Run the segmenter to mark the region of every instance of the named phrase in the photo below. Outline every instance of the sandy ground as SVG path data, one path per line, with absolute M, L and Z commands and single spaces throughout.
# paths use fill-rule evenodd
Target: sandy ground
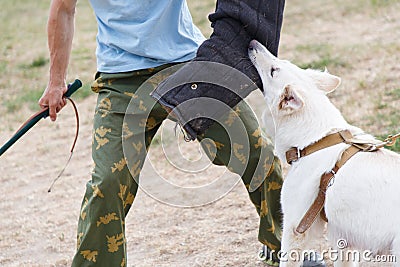
M 62 111 L 56 124 L 47 120 L 42 121 L 0 159 L 0 266 L 69 266 L 74 253 L 77 220 L 86 182 L 89 178 L 92 166 L 90 154 L 91 140 L 91 122 L 95 100 L 95 95 L 78 102 L 82 121 L 80 135 L 74 155 L 63 176 L 55 185 L 51 193 L 47 193 L 48 187 L 66 162 L 75 131 L 74 116 L 70 106 Z M 260 246 L 257 240 L 258 217 L 242 184 L 238 183 L 225 197 L 211 204 L 196 208 L 179 208 L 166 205 L 156 200 L 140 190 L 126 221 L 129 266 L 265 266 L 255 257 Z M 375 113 L 373 108 L 379 89 L 368 87 L 363 90 L 353 90 L 362 80 L 368 83 L 380 84 L 378 77 L 380 73 L 385 72 L 384 87 L 395 84 L 399 87 L 399 48 L 375 50 L 376 55 L 369 52 L 381 42 L 399 40 L 400 24 L 397 17 L 398 5 L 375 14 L 368 14 L 368 23 L 363 15 L 345 9 L 335 10 L 327 3 L 327 13 L 317 17 L 312 11 L 312 3 L 308 3 L 311 17 L 296 24 L 297 8 L 287 8 L 287 16 L 291 16 L 292 25 L 284 25 L 282 37 L 281 56 L 290 59 L 305 59 L 296 47 L 300 45 L 317 43 L 322 40 L 332 44 L 334 54 L 343 57 L 350 53 L 357 55 L 349 68 L 337 68 L 343 79 L 342 88 L 331 97 L 350 120 L 360 125 L 364 117 Z M 22 121 L 13 121 L 13 113 L 1 117 L 4 131 L 0 133 L 0 144 L 5 142 Z M 206 183 L 226 170 L 215 167 L 211 167 L 196 177 L 199 181 Z M 174 169 L 164 161 L 156 157 L 151 161 L 166 178 Z M 261 111 L 260 95 L 256 93 L 249 98 L 258 115 Z M 185 154 L 200 156 L 197 145 L 185 146 Z M 152 147 L 150 157 L 162 153 L 162 145 Z M 192 175 L 174 176 L 190 184 Z M 18 116 L 27 118 L 31 111 L 22 110 Z M 141 179 L 146 179 L 146 166 Z M 359 48 L 359 42 L 368 44 Z M 187 195 L 188 202 L 194 196 Z M 322 239 L 321 247 L 326 245 Z M 238 179 L 232 175 L 231 180 Z M 174 152 L 172 157 L 180 153 Z
M 0 170 L 2 185 L 0 189 L 2 218 L 0 222 L 0 266 L 66 266 L 70 264 L 75 248 L 75 230 L 85 183 L 90 177 L 91 161 L 90 154 L 91 132 L 91 116 L 95 99 L 91 96 L 78 105 L 83 120 L 75 153 L 62 178 L 55 185 L 51 193 L 47 193 L 47 189 L 67 160 L 69 148 L 74 136 L 74 117 L 70 106 L 63 110 L 56 125 L 47 121 L 42 121 L 18 143 L 2 157 Z M 257 240 L 257 215 L 249 201 L 243 184 L 237 184 L 230 193 L 217 202 L 199 208 L 179 208 L 166 205 L 156 200 L 140 190 L 126 221 L 127 236 L 129 251 L 128 258 L 129 266 L 257 266 L 256 253 L 259 248 Z M 204 182 L 217 173 L 221 174 L 225 172 L 225 168 L 212 167 L 198 179 Z M 166 174 L 172 172 L 166 164 L 158 164 L 156 160 L 150 160 L 158 169 Z M 151 153 L 161 153 L 162 145 L 156 145 Z M 199 153 L 198 147 L 192 145 L 191 154 Z M 145 178 L 150 164 L 142 170 Z M 237 181 L 237 177 L 230 175 L 232 181 Z M 1 141 L 5 141 L 6 135 L 1 135 Z M 190 175 L 186 175 L 188 184 Z

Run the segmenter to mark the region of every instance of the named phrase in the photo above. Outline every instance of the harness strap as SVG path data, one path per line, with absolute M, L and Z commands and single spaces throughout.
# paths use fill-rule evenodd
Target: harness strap
M 326 193 L 327 189 L 332 185 L 334 177 L 340 168 L 353 156 L 360 151 L 365 152 L 374 152 L 385 146 L 391 146 L 395 144 L 396 139 L 400 138 L 400 133 L 388 136 L 384 141 L 372 140 L 365 140 L 354 138 L 349 130 L 345 130 L 328 135 L 316 142 L 302 149 L 293 147 L 286 152 L 286 159 L 289 164 L 313 153 L 318 151 L 341 143 L 345 143 L 350 145 L 342 154 L 340 158 L 332 169 L 321 176 L 318 194 L 311 206 L 303 217 L 295 231 L 301 234 L 308 230 L 316 219 L 319 213 L 326 222 L 328 222 L 324 209 Z
M 327 190 L 332 184 L 334 178 L 339 169 L 353 156 L 357 153 L 363 149 L 352 145 L 344 151 L 340 159 L 336 163 L 335 165 L 329 172 L 325 173 L 321 176 L 319 190 L 318 194 L 316 198 L 311 206 L 303 217 L 296 229 L 296 232 L 302 234 L 309 229 L 320 213 L 321 217 L 327 222 L 328 221 L 325 214 L 324 210 L 324 206 L 326 195 Z
M 290 149 L 286 152 L 286 159 L 289 164 L 292 164 L 292 162 L 297 161 L 299 158 L 304 157 L 322 149 L 336 145 L 344 142 L 348 143 L 349 140 L 353 138 L 353 137 L 349 130 L 345 130 L 338 132 L 324 137 L 320 140 L 302 149 L 299 149 L 294 147 Z

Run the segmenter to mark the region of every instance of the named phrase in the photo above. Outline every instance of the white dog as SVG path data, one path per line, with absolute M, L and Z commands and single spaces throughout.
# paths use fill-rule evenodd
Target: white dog
M 328 220 L 327 233 L 333 249 L 338 248 L 338 257 L 342 262 L 336 261 L 335 266 L 357 266 L 357 258 L 350 262 L 354 251 L 360 251 L 361 259 L 385 253 L 395 256 L 397 260 L 396 266 L 400 266 L 400 155 L 382 148 L 374 152 L 359 152 L 350 159 L 338 171 L 326 192 L 325 211 Z M 277 154 L 282 161 L 286 161 L 285 152 L 294 147 L 302 149 L 330 134 L 343 130 L 349 130 L 355 139 L 376 142 L 372 136 L 365 134 L 362 130 L 347 123 L 339 111 L 329 100 L 326 94 L 336 89 L 340 83 L 340 78 L 325 72 L 313 70 L 304 70 L 287 61 L 281 60 L 272 55 L 266 48 L 256 41 L 251 41 L 249 48 L 249 56 L 263 80 L 265 100 L 270 110 L 264 112 L 263 118 L 267 133 L 273 138 Z M 319 190 L 321 175 L 330 171 L 349 145 L 345 143 L 340 143 L 303 157 L 292 163 L 283 185 L 281 199 L 283 214 L 282 256 L 292 255 L 295 250 L 301 255 L 300 251 L 310 249 L 310 241 L 323 235 L 326 222 L 319 217 L 303 235 L 295 231 L 301 220 L 316 198 Z M 288 257 L 281 261 L 281 266 L 298 266 L 300 262 L 292 262 Z

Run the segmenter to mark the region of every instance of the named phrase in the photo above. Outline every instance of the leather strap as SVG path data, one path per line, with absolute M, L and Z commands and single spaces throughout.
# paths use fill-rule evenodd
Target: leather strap
M 63 168 L 59 173 L 58 175 L 53 181 L 48 190 L 48 193 L 50 193 L 55 183 L 62 175 L 69 163 L 73 155 L 73 152 L 78 138 L 79 132 L 79 114 L 76 105 L 72 99 L 68 97 L 65 98 L 68 100 L 69 100 L 73 107 L 75 113 L 76 123 L 76 128 L 75 137 L 72 146 L 70 150 L 70 155 L 66 163 Z
M 297 161 L 299 158 L 307 156 L 322 149 L 336 145 L 345 142 L 343 143 L 348 143 L 353 137 L 349 130 L 344 130 L 339 132 L 338 132 L 324 137 L 318 141 L 302 149 L 299 149 L 294 147 L 290 149 L 286 152 L 286 159 L 289 164 L 292 164 L 292 162 Z
M 340 159 L 336 163 L 334 167 L 328 172 L 323 174 L 321 177 L 318 195 L 311 206 L 303 217 L 295 231 L 302 234 L 309 229 L 320 213 L 322 217 L 326 221 L 328 221 L 325 214 L 324 210 L 324 206 L 326 195 L 327 189 L 331 186 L 335 176 L 339 169 L 353 156 L 360 151 L 363 151 L 358 147 L 352 145 L 344 151 Z

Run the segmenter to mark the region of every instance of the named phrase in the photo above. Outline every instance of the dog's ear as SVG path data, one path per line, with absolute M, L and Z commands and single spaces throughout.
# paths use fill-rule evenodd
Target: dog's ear
M 285 111 L 289 114 L 300 109 L 304 106 L 304 101 L 300 94 L 293 85 L 286 85 L 280 98 L 279 105 L 279 109 Z
M 326 68 L 324 72 L 323 72 L 316 70 L 309 69 L 305 71 L 307 71 L 309 75 L 314 81 L 318 88 L 328 94 L 328 93 L 332 92 L 339 86 L 341 82 L 341 78 L 337 76 L 330 74 L 327 70 Z

